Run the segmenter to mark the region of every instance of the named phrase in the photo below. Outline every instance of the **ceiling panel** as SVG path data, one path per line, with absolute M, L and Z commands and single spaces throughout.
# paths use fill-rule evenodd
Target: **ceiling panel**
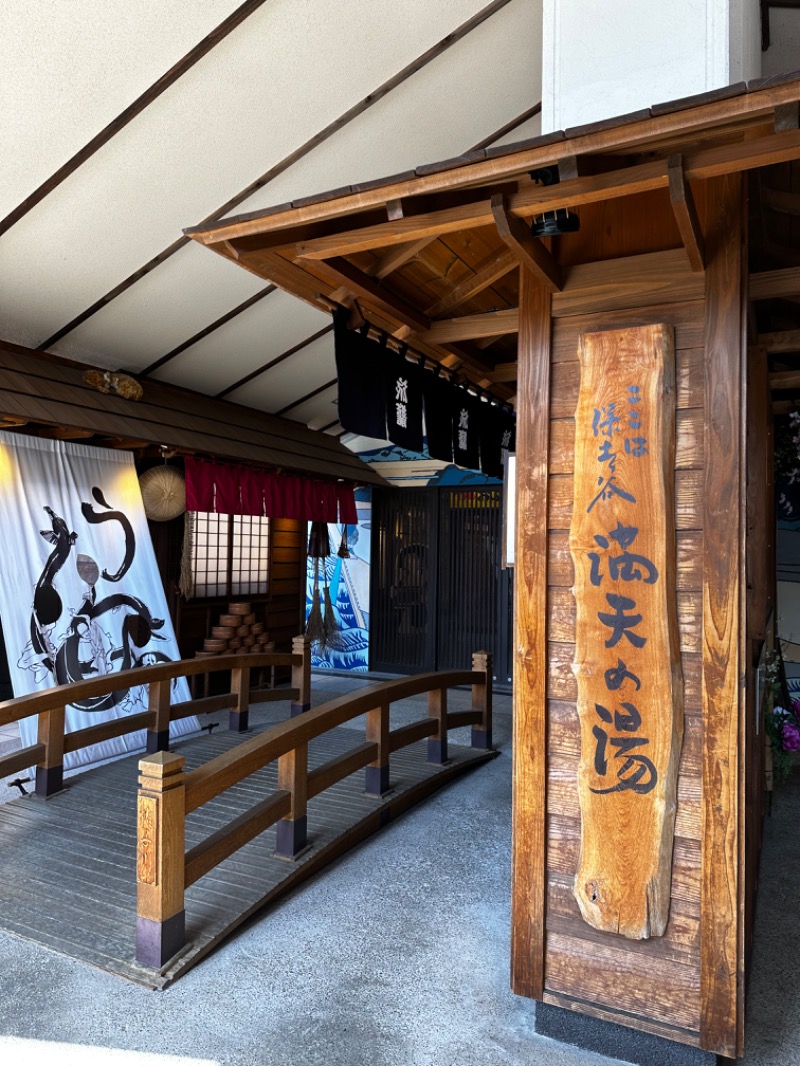
M 329 316 L 281 291 L 277 290 L 218 330 L 175 357 L 152 374 L 156 378 L 202 392 L 216 394 L 250 372 L 276 357 L 330 323 Z M 298 381 L 299 396 L 306 390 L 304 381 Z M 229 397 L 242 403 L 237 392 Z M 294 360 L 292 356 L 281 365 L 288 365 Z
M 336 376 L 335 359 L 331 339 L 327 336 L 319 339 L 295 354 L 285 361 L 229 395 L 229 400 L 275 413 L 299 397 L 308 393 Z M 293 411 L 292 418 L 297 417 Z
M 239 0 L 171 0 L 167 5 L 146 0 L 32 0 L 3 3 L 0 43 L 0 98 L 3 102 L 0 130 L 0 217 L 6 215 L 166 72 L 237 7 Z
M 49 349 L 66 357 L 135 372 L 143 369 L 193 336 L 267 286 L 267 282 L 191 242 Z

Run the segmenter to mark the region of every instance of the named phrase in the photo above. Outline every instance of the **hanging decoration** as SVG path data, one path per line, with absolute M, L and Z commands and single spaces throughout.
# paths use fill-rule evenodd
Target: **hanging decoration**
M 457 385 L 453 379 L 443 376 L 441 363 L 425 370 L 426 356 L 416 353 L 416 363 L 409 358 L 410 351 L 404 343 L 398 352 L 388 348 L 388 335 L 381 330 L 379 342 L 367 337 L 368 323 L 364 322 L 359 332 L 348 328 L 349 309 L 339 308 L 333 313 L 338 380 L 338 407 L 340 425 L 349 432 L 389 441 L 411 452 L 421 452 L 427 436 L 428 455 L 434 459 L 476 470 L 480 469 L 489 476 L 502 476 L 502 455 L 513 448 L 515 416 L 513 410 L 473 385 Z
M 164 464 L 155 466 L 144 472 L 139 479 L 139 483 L 146 517 L 153 522 L 169 521 L 183 514 L 186 509 L 186 487 L 184 478 L 178 468 Z
M 294 476 L 277 474 L 258 469 L 185 457 L 186 488 L 186 506 L 189 511 L 293 519 L 308 521 L 357 523 L 353 485 L 341 482 L 329 482 Z
M 0 432 L 0 520 L 4 534 L 4 551 L 0 559 L 0 611 L 13 691 L 18 696 L 135 667 L 180 659 L 150 538 L 132 456 L 126 453 Z M 67 732 L 146 710 L 147 689 L 123 687 L 107 696 L 78 699 L 66 709 Z M 67 768 L 139 749 L 145 744 L 143 730 L 66 754 Z M 35 744 L 38 733 L 35 717 L 19 722 L 23 746 Z M 199 729 L 196 717 L 172 723 L 173 737 Z M 191 698 L 185 678 L 173 683 L 173 700 L 178 703 Z
M 327 573 L 324 560 L 330 556 L 330 542 L 327 523 L 315 520 L 311 525 L 308 546 L 308 557 L 314 559 L 314 585 L 312 595 L 312 603 L 306 627 L 306 634 L 313 643 L 319 643 L 324 650 L 336 627 L 329 595 Z M 323 616 L 321 595 L 319 586 L 320 568 L 320 559 L 322 563 L 325 589 L 325 612 Z

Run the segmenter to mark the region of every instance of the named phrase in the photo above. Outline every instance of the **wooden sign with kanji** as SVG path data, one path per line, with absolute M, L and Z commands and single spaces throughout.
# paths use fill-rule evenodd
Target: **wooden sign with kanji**
M 575 671 L 581 732 L 581 755 L 578 781 L 581 815 L 581 847 L 574 892 L 584 920 L 595 928 L 637 939 L 663 935 L 668 919 L 678 768 L 683 732 L 682 681 L 677 618 L 674 477 L 675 453 L 675 353 L 671 326 L 654 325 L 582 335 L 580 342 L 581 381 L 575 432 L 574 503 L 569 543 L 575 571 L 576 629 Z

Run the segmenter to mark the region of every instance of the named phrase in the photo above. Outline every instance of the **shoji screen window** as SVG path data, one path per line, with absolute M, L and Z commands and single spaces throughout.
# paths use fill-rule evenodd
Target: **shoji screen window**
M 269 591 L 269 519 L 253 516 L 233 516 L 202 512 L 193 512 L 192 569 L 195 597 L 202 598 L 263 595 Z

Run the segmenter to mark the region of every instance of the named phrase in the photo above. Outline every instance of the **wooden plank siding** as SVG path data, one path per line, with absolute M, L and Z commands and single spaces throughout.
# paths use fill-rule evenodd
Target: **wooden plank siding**
M 546 872 L 530 875 L 524 886 L 530 901 L 545 893 L 543 945 L 530 938 L 527 966 L 512 958 L 513 987 L 551 1003 L 698 1047 L 736 1053 L 739 907 L 735 847 L 738 831 L 735 763 L 723 814 L 731 822 L 722 838 L 710 800 L 719 751 L 708 747 L 709 712 L 712 730 L 718 720 L 709 704 L 708 602 L 722 595 L 730 667 L 715 657 L 726 678 L 738 668 L 736 596 L 739 587 L 738 462 L 741 419 L 736 388 L 718 414 L 726 440 L 709 439 L 708 421 L 723 379 L 741 357 L 740 314 L 735 313 L 725 370 L 709 371 L 706 337 L 714 315 L 704 300 L 705 275 L 692 271 L 683 250 L 645 253 L 640 247 L 639 266 L 655 275 L 634 280 L 630 270 L 618 270 L 621 287 L 610 286 L 605 302 L 594 271 L 605 264 L 571 268 L 566 277 L 586 275 L 586 302 L 578 289 L 554 296 L 550 338 L 549 399 L 532 407 L 524 369 L 527 356 L 520 336 L 518 462 L 529 481 L 541 459 L 532 449 L 546 448 L 548 472 L 538 506 L 547 506 L 547 565 L 534 588 L 531 531 L 519 535 L 517 581 L 524 571 L 526 587 L 516 592 L 529 603 L 518 619 L 517 649 L 546 639 L 546 720 L 537 724 L 531 701 L 541 697 L 534 681 L 516 695 L 518 742 L 516 836 L 537 795 L 544 801 Z M 685 737 L 681 756 L 669 923 L 664 937 L 632 942 L 594 929 L 583 922 L 571 889 L 578 863 L 580 832 L 577 780 L 580 738 L 573 667 L 575 630 L 574 575 L 567 542 L 573 501 L 574 416 L 579 390 L 578 337 L 582 332 L 658 323 L 669 323 L 675 332 L 677 381 L 677 437 L 675 480 L 679 632 L 684 679 Z M 725 684 L 727 715 L 734 717 L 725 744 L 735 743 L 738 727 L 737 693 Z M 518 485 L 518 521 L 527 527 L 533 517 L 522 484 Z M 709 512 L 710 468 L 719 483 L 719 515 Z M 516 845 L 515 866 L 535 860 L 529 845 Z M 709 969 L 711 941 L 723 950 L 724 965 Z M 702 196 L 703 215 L 714 216 L 716 190 Z M 731 288 L 722 322 L 742 292 L 739 282 Z M 531 611 L 540 610 L 546 595 L 545 626 L 530 619 Z M 723 846 L 724 864 L 712 872 L 714 849 Z M 712 553 L 717 568 L 727 571 L 723 590 L 717 590 L 721 575 L 710 570 Z M 709 542 L 704 531 L 714 521 L 716 541 Z M 738 253 L 727 275 L 742 265 Z M 730 179 L 718 179 L 733 197 Z M 726 896 L 718 878 L 730 878 Z M 720 256 L 711 238 L 709 256 Z M 523 429 L 531 420 L 538 429 Z

